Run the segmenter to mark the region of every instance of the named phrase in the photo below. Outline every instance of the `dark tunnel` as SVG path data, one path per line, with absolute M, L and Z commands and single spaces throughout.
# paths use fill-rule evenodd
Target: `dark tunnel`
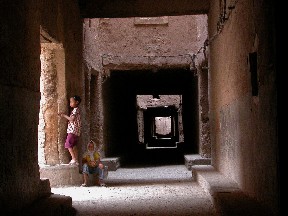
M 103 83 L 104 112 L 104 137 L 106 145 L 105 152 L 107 157 L 120 157 L 121 167 L 130 166 L 150 166 L 174 164 L 184 164 L 184 155 L 198 153 L 199 138 L 198 137 L 198 88 L 197 79 L 189 69 L 183 68 L 179 69 L 163 69 L 155 71 L 149 70 L 141 70 L 111 71 L 109 78 Z M 179 144 L 176 148 L 164 148 L 146 149 L 145 145 L 139 144 L 138 139 L 137 116 L 136 99 L 136 95 L 182 95 L 182 110 L 183 122 L 184 142 Z M 143 127 L 147 128 L 147 124 Z

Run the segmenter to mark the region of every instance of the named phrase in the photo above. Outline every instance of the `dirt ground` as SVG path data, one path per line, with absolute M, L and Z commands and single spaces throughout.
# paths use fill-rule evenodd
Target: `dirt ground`
M 120 168 L 116 171 L 110 171 L 106 181 L 107 187 L 92 186 L 88 187 L 71 187 L 51 188 L 52 193 L 64 195 L 72 197 L 72 204 L 76 211 L 78 216 L 95 216 L 99 215 L 104 216 L 163 216 L 191 216 L 195 215 L 204 216 L 216 216 L 210 197 L 196 182 L 192 181 L 192 173 L 183 165 L 171 165 L 169 166 L 148 167 L 138 168 Z

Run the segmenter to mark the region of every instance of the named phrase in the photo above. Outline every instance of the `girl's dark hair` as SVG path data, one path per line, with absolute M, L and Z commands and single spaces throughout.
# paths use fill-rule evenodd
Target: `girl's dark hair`
M 78 100 L 79 105 L 81 103 L 81 99 L 80 96 L 76 95 L 74 95 L 73 97 L 77 102 Z

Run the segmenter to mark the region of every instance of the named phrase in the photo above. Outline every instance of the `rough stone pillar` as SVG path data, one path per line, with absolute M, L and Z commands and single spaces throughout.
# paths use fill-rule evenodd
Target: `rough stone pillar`
M 96 138 L 96 144 L 98 144 L 99 145 L 101 149 L 101 153 L 102 157 L 105 157 L 105 152 L 104 135 L 103 133 L 104 117 L 103 103 L 102 88 L 103 79 L 101 73 L 97 73 L 95 82 L 96 88 L 95 87 L 96 92 L 95 97 L 97 100 L 97 101 L 95 104 L 95 108 L 96 112 L 95 119 L 97 123 L 95 132 Z
M 40 88 L 41 94 L 39 118 L 38 135 L 38 156 L 39 164 L 54 165 L 68 162 L 67 154 L 64 150 L 64 145 L 66 134 L 66 127 L 67 125 L 65 120 L 61 120 L 58 116 L 58 112 L 63 112 L 67 113 L 67 106 L 65 90 L 64 67 L 64 55 L 60 45 L 52 43 L 41 43 L 41 53 L 40 57 L 41 63 L 41 69 Z
M 210 136 L 209 115 L 209 109 L 208 88 L 208 69 L 202 67 L 199 71 L 198 75 L 199 101 L 199 153 L 202 157 L 206 158 L 210 158 L 211 156 L 211 143 Z
M 86 91 L 89 89 L 89 92 L 86 93 L 89 95 L 86 102 L 87 104 L 87 125 L 89 125 L 90 130 L 86 129 L 85 132 L 89 138 L 85 139 L 85 145 L 83 145 L 82 150 L 83 151 L 87 150 L 86 149 L 86 144 L 88 144 L 89 140 L 93 140 L 96 144 L 102 150 L 100 150 L 102 157 L 105 157 L 105 153 L 103 133 L 104 116 L 103 111 L 102 83 L 103 81 L 102 78 L 101 73 L 97 71 L 92 69 L 87 75 L 88 86 Z

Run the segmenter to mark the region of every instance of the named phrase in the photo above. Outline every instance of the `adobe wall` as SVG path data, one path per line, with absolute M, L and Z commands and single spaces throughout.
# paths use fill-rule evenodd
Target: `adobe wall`
M 199 51 L 207 38 L 206 24 L 207 20 L 206 14 L 201 16 L 171 16 L 167 17 L 167 22 L 159 19 L 156 23 L 152 21 L 145 24 L 137 22 L 134 18 L 117 18 L 85 19 L 84 26 L 84 41 L 85 45 L 84 54 L 84 58 L 88 65 L 101 71 L 104 69 L 142 69 L 147 68 L 153 64 L 157 67 L 169 67 L 183 65 L 188 66 L 191 62 L 191 57 Z M 166 58 L 167 60 L 162 60 Z
M 244 0 L 242 1 L 227 1 L 227 5 L 223 5 L 225 1 L 212 1 L 209 16 L 209 49 L 210 53 L 209 66 L 209 91 L 212 144 L 212 163 L 221 173 L 234 179 L 243 191 L 262 201 L 275 211 L 278 199 L 277 171 L 278 155 L 277 149 L 276 94 L 276 80 L 274 44 L 274 22 L 272 1 L 266 0 L 254 2 Z M 252 97 L 251 75 L 249 54 L 257 51 L 257 71 L 258 77 L 257 84 L 259 91 L 258 95 Z

